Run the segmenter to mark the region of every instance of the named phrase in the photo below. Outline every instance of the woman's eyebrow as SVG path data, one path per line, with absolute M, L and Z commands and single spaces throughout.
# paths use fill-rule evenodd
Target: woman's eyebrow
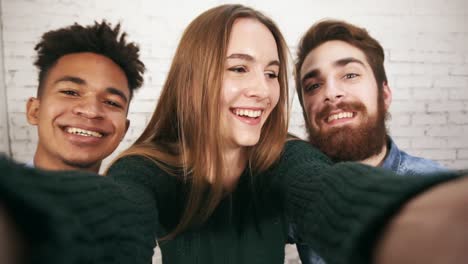
M 242 53 L 233 53 L 226 58 L 229 59 L 240 59 L 248 61 L 256 61 L 256 59 L 252 56 L 248 54 Z M 272 60 L 266 65 L 269 66 L 273 65 L 280 66 L 280 62 L 277 60 Z

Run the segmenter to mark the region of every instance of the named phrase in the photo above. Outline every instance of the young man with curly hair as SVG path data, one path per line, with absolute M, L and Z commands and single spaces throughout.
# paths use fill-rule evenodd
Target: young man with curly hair
M 38 55 L 35 65 L 39 68 L 39 84 L 36 97 L 31 97 L 27 102 L 27 119 L 30 124 L 37 126 L 38 142 L 32 165 L 39 168 L 53 170 L 63 170 L 78 169 L 98 172 L 102 161 L 115 150 L 124 136 L 129 126 L 127 115 L 130 101 L 134 91 L 142 85 L 145 66 L 139 59 L 139 48 L 135 43 L 126 41 L 126 33 L 120 33 L 120 23 L 113 27 L 105 21 L 88 26 L 74 25 L 45 33 L 35 48 Z

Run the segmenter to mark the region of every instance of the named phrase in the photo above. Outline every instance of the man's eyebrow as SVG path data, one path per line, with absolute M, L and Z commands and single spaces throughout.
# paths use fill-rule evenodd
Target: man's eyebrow
M 255 61 L 255 58 L 252 56 L 248 54 L 240 53 L 235 53 L 228 56 L 227 59 L 240 59 L 248 61 Z M 272 60 L 266 65 L 269 66 L 275 65 L 276 66 L 280 66 L 280 62 L 277 60 Z
M 78 77 L 70 76 L 64 76 L 54 82 L 54 84 L 61 82 L 71 82 L 80 85 L 86 84 L 86 81 L 83 79 Z
M 333 65 L 336 66 L 342 67 L 345 66 L 350 63 L 356 63 L 360 64 L 364 67 L 365 67 L 365 63 L 360 60 L 352 57 L 348 57 L 346 58 L 340 59 L 334 62 Z
M 111 94 L 116 95 L 122 98 L 125 102 L 126 104 L 128 101 L 128 99 L 126 95 L 120 90 L 116 88 L 112 87 L 108 87 L 107 89 L 106 87 L 106 92 Z
M 333 61 L 333 66 L 336 67 L 343 67 L 351 63 L 357 63 L 363 66 L 363 67 L 367 67 L 366 66 L 361 60 L 351 57 L 347 57 L 347 58 L 340 59 L 334 62 Z M 315 78 L 320 75 L 320 70 L 318 69 L 313 69 L 305 74 L 302 78 L 301 82 L 303 85 L 305 81 L 310 78 Z

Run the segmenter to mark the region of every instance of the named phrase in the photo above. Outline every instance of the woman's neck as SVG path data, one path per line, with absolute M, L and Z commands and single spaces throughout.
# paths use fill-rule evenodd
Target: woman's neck
M 226 174 L 223 180 L 223 185 L 226 190 L 230 191 L 234 190 L 241 175 L 247 165 L 247 152 L 246 148 L 235 148 L 237 149 L 232 149 L 224 151 L 224 164 L 226 168 Z

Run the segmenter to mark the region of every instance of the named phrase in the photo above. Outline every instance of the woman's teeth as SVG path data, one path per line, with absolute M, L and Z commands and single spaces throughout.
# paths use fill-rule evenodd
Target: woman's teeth
M 233 111 L 235 115 L 241 116 L 245 116 L 253 118 L 257 118 L 257 117 L 261 116 L 262 112 L 262 110 L 256 110 L 240 109 L 236 109 Z

